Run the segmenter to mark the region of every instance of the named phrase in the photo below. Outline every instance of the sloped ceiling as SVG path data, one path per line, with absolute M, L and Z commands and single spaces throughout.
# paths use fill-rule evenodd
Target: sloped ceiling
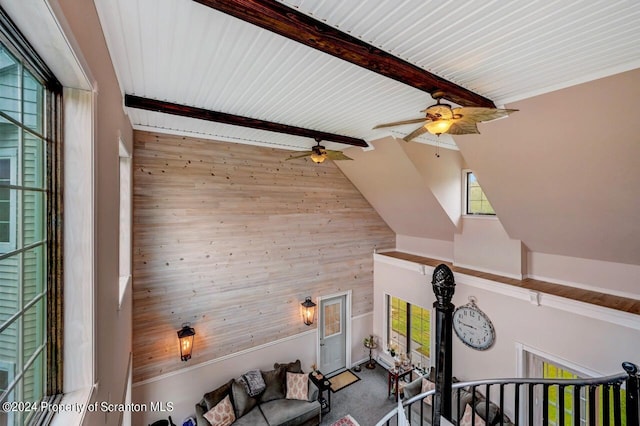
M 472 167 L 510 237 L 522 240 L 530 251 L 640 265 L 640 119 L 640 69 L 628 72 L 564 89 L 507 105 L 521 110 L 507 119 L 480 125 L 481 134 L 454 138 L 465 160 Z
M 456 227 L 432 192 L 429 186 L 402 147 L 406 142 L 389 137 L 371 142 L 375 149 L 367 151 L 357 148 L 350 148 L 344 152 L 355 160 L 353 161 L 337 161 L 337 165 L 354 184 L 387 223 L 392 230 L 398 234 L 418 237 L 452 241 Z M 420 145 L 426 150 L 428 145 Z

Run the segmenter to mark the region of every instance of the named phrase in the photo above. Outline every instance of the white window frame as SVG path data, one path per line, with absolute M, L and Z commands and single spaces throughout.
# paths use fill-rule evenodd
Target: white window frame
M 537 358 L 552 364 L 562 369 L 577 375 L 582 378 L 586 378 L 601 377 L 605 374 L 586 368 L 575 363 L 552 354 L 547 353 L 520 343 L 516 343 L 517 359 L 517 376 L 523 378 L 528 378 L 533 367 L 530 364 L 532 358 Z M 525 414 L 527 413 L 526 406 L 528 398 L 523 396 L 520 401 L 520 414 L 521 412 L 520 424 L 526 424 Z M 581 395 L 581 400 L 585 399 Z M 582 411 L 583 415 L 586 412 Z
M 462 216 L 468 218 L 472 218 L 493 219 L 497 218 L 497 214 L 494 213 L 492 214 L 468 213 L 468 174 L 471 173 L 476 174 L 472 169 L 463 169 L 461 178 L 462 180 Z
M 7 372 L 7 385 L 10 386 L 15 379 L 15 364 L 11 362 L 0 360 L 0 370 Z M 14 415 L 13 411 L 10 410 L 6 412 L 8 423 L 6 423 L 10 425 L 15 423 Z M 14 400 L 7 399 L 8 402 L 14 402 L 15 397 Z
M 389 318 L 390 307 L 389 305 L 391 298 L 396 298 L 401 300 L 411 306 L 416 306 L 428 311 L 429 311 L 430 321 L 429 320 L 430 326 L 430 355 L 427 359 L 427 365 L 419 365 L 419 367 L 427 371 L 431 367 L 433 351 L 435 347 L 435 328 L 433 319 L 434 317 L 434 310 L 420 306 L 419 304 L 413 303 L 401 297 L 385 292 L 384 295 L 384 336 L 385 342 L 380 342 L 379 345 L 383 352 L 389 356 L 390 355 L 388 346 L 390 342 L 390 338 L 389 333 L 390 329 Z M 411 341 L 410 343 L 411 336 L 408 336 L 408 349 L 411 350 Z M 415 361 L 412 356 L 412 363 L 417 366 L 418 366 Z M 408 332 L 410 335 L 410 330 Z
M 131 284 L 132 240 L 132 160 L 131 155 L 126 148 L 124 143 L 120 138 L 119 143 L 119 198 L 120 202 L 119 217 L 119 299 L 118 310 L 121 310 L 124 302 L 127 291 Z
M 6 253 L 16 249 L 16 230 L 18 217 L 17 210 L 17 191 L 10 191 L 10 197 L 9 201 L 10 205 L 9 231 L 10 239 L 6 242 L 0 242 L 0 253 Z M 10 159 L 10 185 L 17 185 L 17 161 L 18 157 L 17 148 L 0 148 L 0 159 Z

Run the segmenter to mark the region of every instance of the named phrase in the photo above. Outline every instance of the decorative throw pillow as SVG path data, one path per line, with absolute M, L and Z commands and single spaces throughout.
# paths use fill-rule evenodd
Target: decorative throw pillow
M 266 387 L 263 393 L 259 397 L 261 402 L 266 402 L 277 399 L 285 399 L 285 371 L 283 368 L 279 368 L 269 371 L 262 371 L 262 374 Z
M 481 419 L 479 415 L 475 414 L 475 412 L 468 403 L 467 404 L 462 418 L 460 419 L 459 426 L 472 426 L 472 416 L 475 417 L 475 426 L 484 426 L 486 425 L 485 421 Z
M 287 386 L 286 399 L 308 400 L 308 378 L 306 374 L 301 374 L 286 372 L 286 378 Z
M 281 367 L 285 369 L 285 371 L 295 373 L 303 373 L 300 360 L 296 360 L 295 362 L 285 363 L 274 363 L 274 369 L 277 369 Z
M 475 407 L 475 411 L 487 424 L 492 425 L 498 423 L 499 419 L 499 415 L 500 411 L 498 406 L 493 403 L 489 402 L 489 403 L 487 412 L 487 405 L 486 400 L 481 400 L 476 403 Z
M 231 391 L 231 386 L 234 381 L 232 378 L 230 381 L 218 388 L 204 395 L 203 398 L 206 404 L 206 412 L 212 408 L 220 402 L 225 396 L 230 395 Z
M 227 396 L 215 406 L 206 413 L 204 414 L 204 418 L 213 426 L 228 426 L 232 424 L 236 419 L 233 407 L 230 400 L 229 396 Z
M 422 393 L 435 389 L 435 383 L 423 377 L 422 379 L 422 383 L 421 392 Z M 433 396 L 431 395 L 430 395 L 425 398 L 424 398 L 423 402 L 426 404 L 432 405 Z

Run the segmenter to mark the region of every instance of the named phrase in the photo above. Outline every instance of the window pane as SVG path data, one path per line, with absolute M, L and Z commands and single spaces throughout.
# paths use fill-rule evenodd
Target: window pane
M 407 303 L 400 299 L 395 297 L 390 297 L 390 313 L 389 324 L 390 328 L 389 333 L 389 346 L 394 349 L 396 353 L 407 353 L 407 338 L 408 334 L 407 329 Z
M 15 379 L 19 367 L 18 362 L 18 351 L 19 331 L 20 317 L 17 320 L 13 322 L 5 329 L 0 334 L 0 369 L 8 373 L 8 385 Z
M 44 144 L 43 140 L 26 132 L 24 134 L 23 159 L 23 186 L 33 188 L 44 189 L 45 182 L 44 177 Z
M 18 190 L 5 188 L 0 185 L 0 254 L 11 252 L 16 249 L 17 225 L 17 202 Z
M 495 213 L 485 194 L 475 176 L 472 172 L 468 172 L 466 176 L 466 186 L 467 190 L 466 211 L 467 214 L 478 214 L 495 215 Z
M 45 251 L 45 247 L 41 245 L 31 249 L 23 253 L 23 265 L 22 269 L 23 281 L 23 306 L 27 305 L 34 298 L 45 290 L 44 286 L 46 274 Z
M 0 411 L 0 424 L 1 426 L 18 424 L 16 414 L 15 412 L 9 412 L 7 413 L 1 410 Z M 0 403 L 7 401 L 12 402 L 16 401 L 15 390 L 13 390 L 2 400 L 0 400 Z M 9 379 L 9 384 L 11 381 Z
M 20 66 L 12 55 L 0 44 L 0 110 L 16 120 L 20 121 Z
M 4 323 L 19 310 L 20 278 L 19 269 L 21 255 L 17 254 L 1 260 L 0 261 L 0 325 Z M 4 344 L 0 339 L 0 347 L 4 349 Z M 2 356 L 0 353 L 0 360 L 2 360 Z
M 42 133 L 43 97 L 43 87 L 32 75 L 28 70 L 23 70 L 23 112 L 24 110 L 23 124 L 27 127 L 39 133 Z
M 28 191 L 22 191 L 23 195 L 22 205 L 23 205 L 22 215 L 23 219 L 23 237 L 24 241 L 23 245 L 29 245 L 36 242 L 41 241 L 45 238 L 44 232 L 45 204 L 45 196 L 43 192 L 35 191 Z
M 430 311 L 421 307 L 415 305 L 411 305 L 411 337 L 410 341 L 411 347 L 411 358 L 414 365 L 425 366 L 429 365 L 430 351 Z
M 44 342 L 43 336 L 44 320 L 44 313 L 45 299 L 43 298 L 37 302 L 26 310 L 23 316 L 23 328 L 22 332 L 23 336 L 23 365 L 27 364 L 29 360 Z

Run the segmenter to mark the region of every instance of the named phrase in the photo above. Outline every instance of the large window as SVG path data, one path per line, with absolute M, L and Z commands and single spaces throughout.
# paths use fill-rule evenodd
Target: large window
M 57 111 L 54 107 L 60 91 L 52 89 L 59 87 L 48 70 L 37 66 L 40 62 L 0 8 L 0 403 L 7 401 L 31 402 L 40 400 L 45 394 L 59 391 L 59 379 L 52 380 L 53 387 L 48 386 L 47 376 L 58 373 L 57 354 L 48 347 L 59 343 L 60 322 L 47 320 L 51 295 L 59 296 L 60 275 L 59 262 L 51 263 L 59 251 L 58 229 L 60 218 L 57 208 L 59 178 L 56 163 L 59 144 L 56 135 Z M 0 414 L 0 425 L 24 425 L 34 413 L 14 412 Z M 47 324 L 54 324 L 55 330 L 47 334 Z M 62 317 L 58 311 L 54 318 Z
M 486 196 L 473 172 L 469 171 L 465 171 L 464 173 L 465 179 L 466 199 L 466 203 L 465 213 L 468 215 L 495 215 L 495 212 Z
M 553 426 L 561 425 L 562 417 L 565 425 L 573 425 L 575 416 L 573 388 L 568 386 L 562 393 L 557 385 L 548 388 L 548 425 Z M 574 379 L 589 377 L 558 362 L 552 362 L 540 356 L 528 353 L 529 377 L 541 377 L 547 379 Z M 589 424 L 588 414 L 589 404 L 587 400 L 586 389 L 580 391 L 579 424 L 584 425 Z M 543 407 L 539 404 L 542 400 L 542 389 L 539 385 L 534 399 L 536 406 L 535 415 L 537 424 L 542 424 L 542 413 Z M 598 425 L 605 424 L 601 410 L 603 395 L 601 387 L 598 391 L 596 411 L 598 419 L 594 422 Z M 625 407 L 626 397 L 624 388 L 621 392 L 622 411 L 623 415 L 621 425 L 626 426 Z M 614 414 L 611 410 L 609 424 L 614 424 Z M 613 392 L 610 392 L 610 406 L 613 406 Z M 560 401 L 564 398 L 562 412 Z
M 413 364 L 419 367 L 428 368 L 430 364 L 431 334 L 430 311 L 416 305 L 413 305 L 399 298 L 388 295 L 386 296 L 387 308 L 387 341 L 388 349 L 392 349 L 398 354 L 409 355 Z

